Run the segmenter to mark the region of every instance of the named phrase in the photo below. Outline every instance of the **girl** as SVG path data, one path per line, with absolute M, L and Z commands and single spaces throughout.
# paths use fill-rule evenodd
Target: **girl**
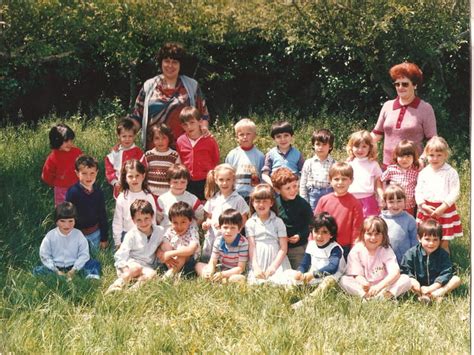
M 76 175 L 74 166 L 76 158 L 82 154 L 81 150 L 74 146 L 73 142 L 75 135 L 72 129 L 68 126 L 64 124 L 59 124 L 51 128 L 49 135 L 49 140 L 52 151 L 48 156 L 44 164 L 41 177 L 44 182 L 54 188 L 54 199 L 55 207 L 64 202 L 66 193 L 69 187 L 75 184 L 78 180 Z
M 147 133 L 148 137 L 146 141 L 153 142 L 154 148 L 145 153 L 141 161 L 148 169 L 147 181 L 150 191 L 156 196 L 160 196 L 165 193 L 170 189 L 166 174 L 171 165 L 180 163 L 180 159 L 178 153 L 173 149 L 174 145 L 174 138 L 171 129 L 166 124 L 162 123 L 162 124 L 153 125 Z
M 455 238 L 463 235 L 460 218 L 456 209 L 455 202 L 458 198 L 460 193 L 460 185 L 458 173 L 450 165 L 446 163 L 450 153 L 449 147 L 444 138 L 437 136 L 433 136 L 427 143 L 425 147 L 424 154 L 427 158 L 429 164 L 419 173 L 417 185 L 415 189 L 415 199 L 418 206 L 417 222 L 419 223 L 430 218 L 437 220 L 442 226 L 443 234 L 441 245 L 442 248 L 449 252 L 449 241 Z
M 291 269 L 289 261 L 287 257 L 288 242 L 285 224 L 277 215 L 274 192 L 273 188 L 267 184 L 258 184 L 250 195 L 250 211 L 252 215 L 245 225 L 246 234 L 249 242 L 249 257 L 251 264 L 248 279 L 250 284 L 269 282 L 277 284 L 284 284 L 288 282 L 285 271 Z
M 243 197 L 242 197 L 234 190 L 235 180 L 235 171 L 231 165 L 227 164 L 219 164 L 214 170 L 210 170 L 207 175 L 205 189 L 205 198 L 208 200 L 204 206 L 204 210 L 206 214 L 206 219 L 202 224 L 202 228 L 206 232 L 202 254 L 204 260 L 206 261 L 210 258 L 214 241 L 217 235 L 219 226 L 218 219 L 222 212 L 230 208 L 234 209 L 241 213 L 243 218 L 244 225 L 248 216 L 249 208 Z
M 341 277 L 340 286 L 348 293 L 352 295 L 357 295 L 365 299 L 374 298 L 389 299 L 400 295 L 406 292 L 411 288 L 411 283 L 407 275 L 400 275 L 400 269 L 393 251 L 389 245 L 388 230 L 387 225 L 381 217 L 371 216 L 366 218 L 363 224 L 359 241 L 352 249 L 349 254 L 345 275 Z
M 382 201 L 383 190 L 380 178 L 382 173 L 381 169 L 377 161 L 377 148 L 369 132 L 362 130 L 352 134 L 347 145 L 346 149 L 349 156 L 348 162 L 352 167 L 354 171 L 354 179 L 348 191 L 356 197 L 362 205 L 364 217 L 380 214 L 379 204 L 378 201 Z
M 122 242 L 125 234 L 134 226 L 130 212 L 130 207 L 133 202 L 138 199 L 148 201 L 152 205 L 154 212 L 154 216 L 156 216 L 156 203 L 154 197 L 147 188 L 146 177 L 146 170 L 143 164 L 134 158 L 126 162 L 121 170 L 120 183 L 122 191 L 119 195 L 116 201 L 116 205 L 112 225 L 115 248 L 117 250 Z
M 404 190 L 406 195 L 406 203 L 405 210 L 414 217 L 416 203 L 415 202 L 415 189 L 420 165 L 417 150 L 413 142 L 406 140 L 401 140 L 394 149 L 392 164 L 388 166 L 386 170 L 382 173 L 381 180 L 383 182 L 400 185 Z

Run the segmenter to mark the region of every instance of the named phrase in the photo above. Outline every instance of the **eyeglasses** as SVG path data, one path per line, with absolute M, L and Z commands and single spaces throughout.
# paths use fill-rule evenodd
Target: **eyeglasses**
M 394 82 L 393 85 L 397 88 L 401 86 L 405 88 L 407 88 L 410 84 L 410 82 Z

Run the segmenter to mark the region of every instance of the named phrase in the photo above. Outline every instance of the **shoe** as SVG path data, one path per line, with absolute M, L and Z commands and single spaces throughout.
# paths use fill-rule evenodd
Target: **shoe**
M 173 278 L 175 274 L 173 269 L 168 269 L 162 277 L 162 279 L 168 279 Z
M 120 291 L 124 288 L 125 284 L 124 280 L 120 278 L 119 278 L 112 284 L 109 287 L 105 293 L 105 295 L 115 292 Z
M 90 274 L 85 277 L 87 279 L 93 279 L 100 280 L 100 276 L 95 274 Z
M 297 310 L 302 308 L 304 305 L 303 300 L 301 300 L 291 305 L 291 307 L 293 310 Z
M 431 299 L 430 297 L 426 295 L 423 295 L 418 297 L 418 300 L 420 303 L 427 304 L 431 303 Z
M 127 291 L 131 292 L 135 292 L 142 286 L 143 282 L 141 281 L 136 281 L 135 284 L 134 284 L 130 287 L 129 287 Z

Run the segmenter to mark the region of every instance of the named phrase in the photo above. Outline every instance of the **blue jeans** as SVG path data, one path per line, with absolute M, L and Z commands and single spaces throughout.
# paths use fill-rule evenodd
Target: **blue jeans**
M 101 233 L 100 235 L 100 229 L 99 229 L 94 232 L 85 236 L 89 244 L 90 251 L 96 253 L 99 249 Z
M 334 191 L 332 187 L 324 188 L 319 188 L 311 187 L 313 188 L 309 188 L 308 193 L 309 203 L 313 211 L 317 205 L 320 198 Z
M 92 278 L 99 279 L 100 275 L 101 267 L 100 262 L 94 259 L 89 259 L 84 266 L 79 272 L 87 278 Z M 32 271 L 34 276 L 46 275 L 51 274 L 56 272 L 52 270 L 43 265 L 34 267 Z M 61 268 L 61 271 L 66 272 L 72 269 L 72 266 L 68 266 L 70 267 Z

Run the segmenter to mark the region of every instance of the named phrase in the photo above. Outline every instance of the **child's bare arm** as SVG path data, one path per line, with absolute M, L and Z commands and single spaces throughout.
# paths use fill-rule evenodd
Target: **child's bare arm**
M 246 262 L 239 262 L 237 267 L 232 268 L 221 272 L 223 278 L 228 278 L 233 275 L 239 275 L 243 273 L 244 271 L 246 266 Z
M 422 294 L 427 295 L 425 294 L 430 294 L 434 291 L 442 287 L 442 284 L 438 282 L 434 282 L 432 285 L 428 286 L 421 286 L 421 288 L 420 289 Z
M 384 279 L 377 284 L 376 285 L 372 285 L 368 291 L 367 292 L 367 296 L 371 297 L 376 295 L 385 288 L 391 285 L 399 279 L 400 275 L 400 271 L 398 270 L 391 270 Z
M 378 203 L 379 201 L 379 206 L 382 206 L 383 204 L 383 184 L 379 176 L 375 180 L 375 190 Z
M 199 245 L 195 242 L 191 242 L 188 246 L 182 246 L 175 250 L 166 251 L 165 254 L 165 259 L 167 259 L 167 254 L 169 259 L 175 256 L 180 257 L 185 257 L 193 255 L 196 251 Z
M 265 275 L 267 278 L 273 275 L 280 266 L 284 259 L 287 254 L 288 246 L 288 242 L 286 237 L 280 237 L 279 240 L 279 244 L 280 248 L 277 254 L 277 255 L 273 261 L 267 269 L 265 273 Z

